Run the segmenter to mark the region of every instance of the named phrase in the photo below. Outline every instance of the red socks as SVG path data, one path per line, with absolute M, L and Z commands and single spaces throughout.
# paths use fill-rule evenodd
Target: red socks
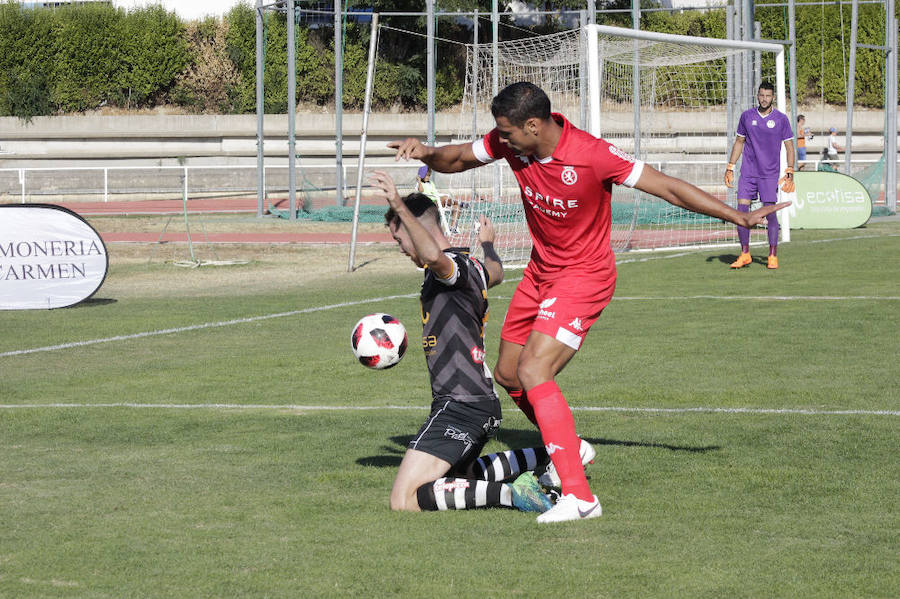
M 534 410 L 523 390 L 516 390 L 508 391 L 508 393 L 514 402 L 532 423 L 539 428 L 534 412 Z
M 563 494 L 574 494 L 577 498 L 587 501 L 593 501 L 593 496 L 589 487 L 579 453 L 581 440 L 576 435 L 574 421 L 571 411 L 557 384 L 551 380 L 535 387 L 527 392 L 527 399 L 533 410 L 546 448 L 560 478 Z

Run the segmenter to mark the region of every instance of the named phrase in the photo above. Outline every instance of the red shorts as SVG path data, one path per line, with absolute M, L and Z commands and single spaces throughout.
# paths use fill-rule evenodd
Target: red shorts
M 547 334 L 577 351 L 587 332 L 611 300 L 615 287 L 615 274 L 610 278 L 608 272 L 600 276 L 593 272 L 569 269 L 563 274 L 550 278 L 541 278 L 526 267 L 522 280 L 518 285 L 509 306 L 501 333 L 501 339 L 523 346 L 532 330 Z

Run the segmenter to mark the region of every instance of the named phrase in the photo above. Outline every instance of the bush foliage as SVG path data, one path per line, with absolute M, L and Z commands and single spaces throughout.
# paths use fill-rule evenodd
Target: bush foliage
M 256 10 L 248 3 L 237 5 L 222 18 L 186 23 L 160 6 L 128 10 L 104 4 L 32 9 L 8 0 L 0 6 L 0 116 L 30 117 L 84 111 L 107 105 L 125 108 L 144 108 L 171 102 L 198 113 L 253 113 L 256 106 Z M 798 101 L 844 103 L 850 36 L 850 11 L 837 6 L 797 6 L 796 16 Z M 375 109 L 420 109 L 426 104 L 426 57 L 424 36 L 410 34 L 426 30 L 423 17 L 392 17 L 381 30 L 373 102 Z M 328 19 L 301 22 L 296 31 L 297 103 L 329 106 L 334 103 L 334 31 Z M 472 41 L 470 21 L 445 17 L 438 19 L 437 109 L 457 104 L 463 95 L 466 44 Z M 266 112 L 281 113 L 287 111 L 287 28 L 284 14 L 265 13 L 264 74 Z M 350 18 L 343 28 L 343 103 L 348 108 L 361 108 L 364 98 L 370 24 Z M 643 29 L 696 36 L 726 37 L 723 10 L 642 13 Z M 880 51 L 861 49 L 857 53 L 856 104 L 877 107 L 884 106 L 884 63 Z M 885 29 L 882 5 L 860 5 L 858 43 L 881 44 Z M 786 9 L 757 3 L 756 14 L 764 39 L 788 39 Z M 511 22 L 508 14 L 502 18 L 501 35 L 505 39 L 550 32 L 563 28 L 560 19 L 550 18 L 544 24 L 526 29 Z M 598 13 L 598 22 L 630 26 L 630 16 L 619 13 Z M 472 9 L 465 0 L 446 0 L 438 7 L 447 10 Z M 421 10 L 421 6 L 400 6 L 400 0 L 388 6 L 376 2 L 375 10 Z M 481 22 L 479 41 L 489 41 L 491 27 Z M 555 0 L 551 7 L 581 8 L 565 0 Z

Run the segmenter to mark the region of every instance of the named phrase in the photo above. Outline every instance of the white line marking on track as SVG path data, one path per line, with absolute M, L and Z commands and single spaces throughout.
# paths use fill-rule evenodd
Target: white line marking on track
M 429 406 L 404 406 L 396 405 L 374 406 L 340 406 L 287 404 L 283 405 L 259 404 L 162 404 L 120 402 L 118 403 L 95 403 L 0 404 L 0 409 L 32 409 L 55 408 L 59 409 L 122 408 L 146 409 L 189 410 L 207 409 L 212 410 L 284 410 L 307 411 L 342 411 L 407 410 L 424 411 L 430 409 Z M 572 411 L 601 412 L 623 412 L 675 414 L 684 413 L 743 414 L 780 414 L 803 415 L 844 416 L 862 415 L 867 416 L 900 416 L 900 411 L 892 410 L 834 410 L 799 408 L 725 408 L 703 407 L 666 408 L 607 406 L 572 406 Z
M 0 353 L 0 357 L 5 357 L 79 347 L 115 341 L 120 341 L 204 329 L 221 327 L 310 313 L 394 299 L 417 297 L 417 293 L 407 294 L 374 298 L 315 307 L 272 314 L 180 327 L 103 338 L 21 350 L 17 350 Z

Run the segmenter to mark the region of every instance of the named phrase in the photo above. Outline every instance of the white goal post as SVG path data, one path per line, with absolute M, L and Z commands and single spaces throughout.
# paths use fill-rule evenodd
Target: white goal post
M 776 105 L 783 110 L 787 105 L 784 54 L 784 47 L 778 44 L 762 42 L 742 41 L 659 33 L 608 26 L 591 24 L 584 26 L 587 42 L 588 78 L 591 125 L 588 131 L 598 137 L 602 136 L 601 120 L 602 80 L 601 70 L 603 55 L 600 50 L 601 35 L 610 38 L 620 37 L 633 40 L 631 47 L 618 47 L 619 56 L 634 56 L 635 51 L 641 53 L 640 41 L 657 45 L 648 64 L 687 64 L 696 63 L 698 56 L 684 54 L 680 60 L 672 56 L 661 55 L 658 48 L 669 44 L 687 47 L 732 50 L 741 50 L 773 53 L 775 60 L 775 87 Z M 720 58 L 720 53 L 713 51 L 706 51 L 709 58 Z M 613 50 L 605 59 L 613 60 L 617 51 Z
M 549 95 L 553 110 L 565 114 L 575 125 L 609 141 L 665 173 L 689 181 L 734 206 L 734 191 L 726 189 L 722 180 L 729 150 L 727 133 L 738 123 L 735 115 L 755 105 L 755 92 L 761 78 L 774 82 L 778 109 L 787 107 L 783 45 L 773 43 L 737 41 L 667 34 L 588 24 L 580 29 L 495 44 L 481 44 L 468 46 L 466 87 L 454 140 L 461 143 L 487 134 L 494 124 L 489 108 L 494 92 L 515 81 L 532 81 Z M 614 187 L 612 244 L 616 251 L 738 245 L 735 226 L 681 209 L 659 199 L 624 188 Z M 437 187 L 458 199 L 462 207 L 453 242 L 478 248 L 470 222 L 483 212 L 495 220 L 500 255 L 509 266 L 527 263 L 531 247 L 518 187 L 507 165 L 499 163 L 454 175 L 434 174 Z M 753 98 L 741 98 L 738 91 L 747 77 L 752 81 Z M 752 231 L 751 244 L 766 243 L 764 229 Z M 782 241 L 790 239 L 786 215 L 782 215 Z M 735 76 L 746 62 L 756 65 L 751 71 Z

